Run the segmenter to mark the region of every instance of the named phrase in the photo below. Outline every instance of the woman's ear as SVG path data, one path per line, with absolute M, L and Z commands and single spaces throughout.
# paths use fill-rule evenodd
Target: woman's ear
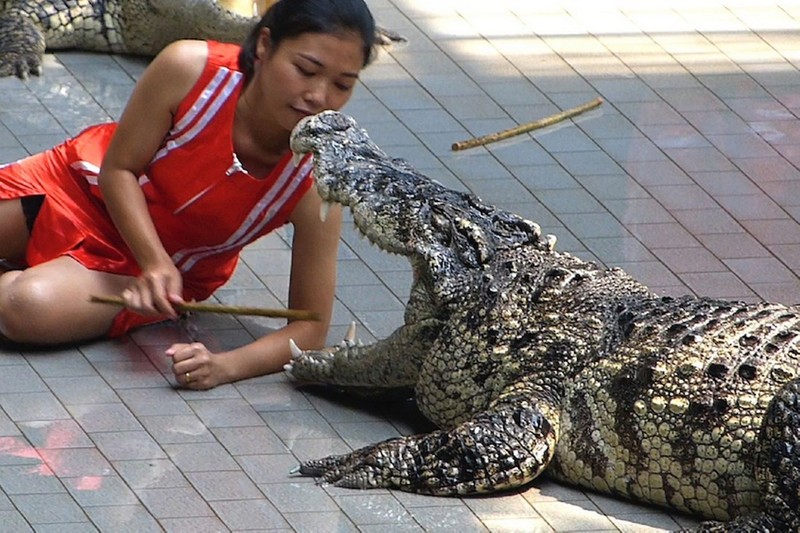
M 271 34 L 269 28 L 264 27 L 260 31 L 256 46 L 256 59 L 261 60 L 267 58 L 270 52 L 271 48 Z

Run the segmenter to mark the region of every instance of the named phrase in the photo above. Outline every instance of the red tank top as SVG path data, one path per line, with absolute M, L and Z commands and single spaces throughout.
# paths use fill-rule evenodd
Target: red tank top
M 209 58 L 201 77 L 179 106 L 172 128 L 144 174 L 138 178 L 163 245 L 184 276 L 184 283 L 192 298 L 204 299 L 231 276 L 241 248 L 286 223 L 293 209 L 311 185 L 311 158 L 306 156 L 296 167 L 292 162 L 291 153 L 287 153 L 269 175 L 261 179 L 251 176 L 242 168 L 234 151 L 232 138 L 234 114 L 244 78 L 237 65 L 239 46 L 209 41 Z M 101 154 L 86 154 L 87 143 L 79 141 L 71 167 L 89 183 L 91 191 L 100 199 L 96 180 Z M 77 138 L 88 142 L 93 153 L 107 146 L 115 125 L 107 124 L 91 128 Z

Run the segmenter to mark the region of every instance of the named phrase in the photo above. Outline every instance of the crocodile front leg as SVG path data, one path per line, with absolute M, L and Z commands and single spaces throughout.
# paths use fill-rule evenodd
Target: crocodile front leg
M 345 387 L 387 388 L 413 387 L 417 380 L 419 369 L 441 327 L 439 322 L 433 318 L 424 321 L 400 327 L 387 338 L 369 345 L 361 345 L 349 340 L 344 341 L 340 346 L 332 350 L 313 350 L 303 351 L 293 349 L 293 358 L 285 368 L 289 375 L 299 380 Z
M 30 74 L 39 76 L 42 71 L 42 58 L 46 48 L 45 38 L 40 27 L 35 24 L 32 19 L 23 12 L 16 9 L 10 9 L 0 17 L 0 78 L 13 75 L 26 80 Z
M 504 398 L 488 410 L 448 431 L 440 430 L 427 434 L 396 438 L 362 448 L 351 453 L 303 463 L 298 470 L 301 475 L 317 477 L 336 486 L 351 488 L 391 488 L 405 491 L 445 496 L 490 492 L 522 486 L 536 478 L 547 467 L 556 449 L 558 414 L 553 407 L 516 393 Z

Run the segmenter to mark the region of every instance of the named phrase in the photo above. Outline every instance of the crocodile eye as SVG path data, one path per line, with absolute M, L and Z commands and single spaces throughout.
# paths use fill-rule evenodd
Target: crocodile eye
M 546 275 L 546 279 L 551 282 L 558 284 L 563 283 L 570 275 L 570 271 L 559 267 L 555 267 L 548 271 Z
M 439 214 L 433 214 L 431 218 L 431 223 L 433 227 L 439 230 L 444 230 L 449 227 L 449 222 L 446 217 Z

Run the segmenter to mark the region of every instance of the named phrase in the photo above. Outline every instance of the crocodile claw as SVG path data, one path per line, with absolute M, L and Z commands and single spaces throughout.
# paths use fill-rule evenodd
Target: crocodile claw
M 295 472 L 303 476 L 317 478 L 320 482 L 330 484 L 337 487 L 363 489 L 387 487 L 393 486 L 390 480 L 384 476 L 385 469 L 381 466 L 382 462 L 383 447 L 379 444 L 366 447 L 348 454 L 331 456 L 324 458 L 301 463 Z
M 23 80 L 27 79 L 29 75 L 42 75 L 42 58 L 45 51 L 45 41 L 40 29 L 30 19 L 19 12 L 13 11 L 0 16 L 0 78 L 13 75 Z
M 0 77 L 15 76 L 23 81 L 28 79 L 29 75 L 40 76 L 42 72 L 41 62 L 36 58 L 31 58 L 10 53 L 3 55 L 0 59 Z

